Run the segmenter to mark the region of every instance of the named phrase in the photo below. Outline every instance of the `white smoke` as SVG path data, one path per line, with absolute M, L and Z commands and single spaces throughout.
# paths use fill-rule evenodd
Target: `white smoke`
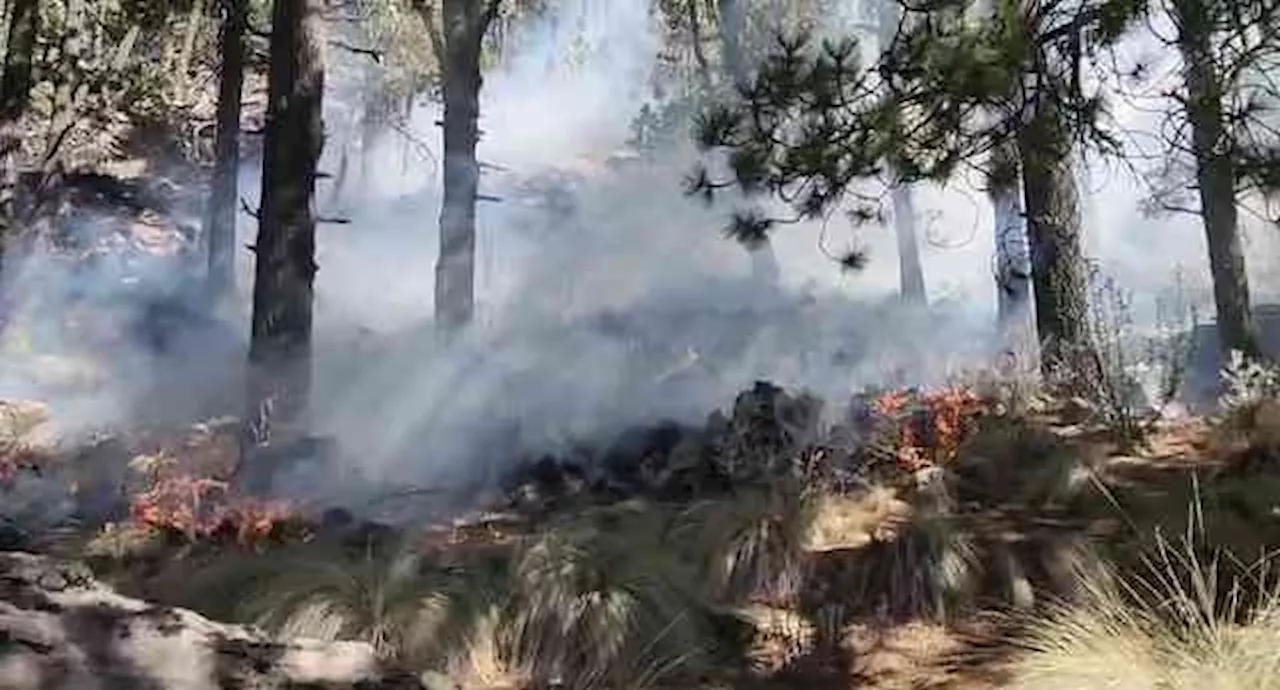
M 347 491 L 351 468 L 379 484 L 418 485 L 491 476 L 521 450 L 553 449 L 659 417 L 698 418 L 759 378 L 813 390 L 837 404 L 864 385 L 887 382 L 920 383 L 944 378 L 953 360 L 970 363 L 987 357 L 995 307 L 993 213 L 976 179 L 920 188 L 916 202 L 930 315 L 903 315 L 891 300 L 899 285 L 891 228 L 850 228 L 845 220 L 781 227 L 773 242 L 783 269 L 779 286 L 751 282 L 747 253 L 722 235 L 729 208 L 707 208 L 681 194 L 681 178 L 695 161 L 687 149 L 647 162 L 612 165 L 606 159 L 625 146 L 631 121 L 647 98 L 660 40 L 647 0 L 558 0 L 546 14 L 517 27 L 503 61 L 484 77 L 479 155 L 486 167 L 479 209 L 477 257 L 478 323 L 459 343 L 437 343 L 431 328 L 439 189 L 439 106 L 428 102 L 414 106 L 405 132 L 389 132 L 371 153 L 375 173 L 364 195 L 323 211 L 351 221 L 320 226 L 316 305 L 316 432 L 338 438 L 344 472 L 310 471 L 308 491 Z M 55 400 L 55 410 L 86 426 L 125 423 L 166 411 L 174 418 L 237 401 L 248 322 L 251 256 L 241 252 L 237 303 L 217 348 L 188 337 L 173 346 L 181 354 L 157 358 L 127 339 L 111 345 L 111 381 L 91 396 L 63 394 L 30 382 L 10 385 L 5 393 Z M 1203 244 L 1196 218 L 1148 220 L 1139 214 L 1140 187 L 1124 174 L 1098 170 L 1083 200 L 1090 207 L 1090 246 L 1120 283 L 1151 295 L 1181 263 L 1194 276 L 1206 273 Z M 48 287 L 106 296 L 119 277 L 102 270 L 77 276 L 34 259 L 15 282 L 44 297 L 34 321 L 60 317 L 64 303 Z M 358 151 L 349 117 L 360 108 L 336 85 L 327 105 L 331 129 L 323 168 L 334 171 L 341 150 Z M 562 213 L 546 207 L 551 194 L 522 192 L 531 180 L 564 175 L 572 202 Z M 870 265 L 859 274 L 842 273 L 831 258 L 856 240 L 870 251 Z M 241 178 L 241 194 L 252 207 L 258 194 L 257 162 L 249 162 Z M 1117 113 L 1122 123 L 1142 130 L 1154 124 L 1135 109 Z M 250 244 L 256 228 L 252 217 L 240 214 L 240 245 Z M 49 329 L 42 346 L 61 351 L 75 345 Z M 1260 294 L 1266 294 L 1269 264 L 1251 265 Z M 338 62 L 365 59 L 335 50 L 329 58 Z M 10 367 L 0 383 L 21 380 Z

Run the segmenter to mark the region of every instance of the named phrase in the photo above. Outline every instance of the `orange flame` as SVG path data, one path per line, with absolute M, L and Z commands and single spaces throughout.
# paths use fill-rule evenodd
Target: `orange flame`
M 134 466 L 146 474 L 147 487 L 130 498 L 130 516 L 133 522 L 153 529 L 170 530 L 180 533 L 192 542 L 226 532 L 235 534 L 238 543 L 244 546 L 258 546 L 272 534 L 276 526 L 291 514 L 289 506 L 281 501 L 267 501 L 236 495 L 226 481 L 210 477 L 201 477 L 179 468 L 176 458 L 163 453 L 155 456 L 144 456 L 135 460 Z
M 930 392 L 920 393 L 901 390 L 884 393 L 872 401 L 872 410 L 890 421 L 896 462 L 904 470 L 913 471 L 950 462 L 958 454 L 960 447 L 972 431 L 974 421 L 987 407 L 986 402 L 970 390 L 960 387 L 949 387 Z

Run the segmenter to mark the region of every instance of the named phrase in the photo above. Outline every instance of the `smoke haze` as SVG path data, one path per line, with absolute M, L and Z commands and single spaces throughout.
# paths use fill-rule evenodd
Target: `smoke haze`
M 443 345 L 430 336 L 439 182 L 439 107 L 425 102 L 413 107 L 405 134 L 388 133 L 370 154 L 375 174 L 361 195 L 329 207 L 329 182 L 319 188 L 322 214 L 347 216 L 351 223 L 320 225 L 316 307 L 316 432 L 336 437 L 340 467 L 299 473 L 284 485 L 291 491 L 322 496 L 350 489 L 353 471 L 368 486 L 412 486 L 465 481 L 494 472 L 520 451 L 555 450 L 660 417 L 697 420 L 758 378 L 810 390 L 838 404 L 867 384 L 939 382 L 958 365 L 984 362 L 994 350 L 993 210 L 976 179 L 920 188 L 916 204 L 930 314 L 903 314 L 894 301 L 899 282 L 892 227 L 850 228 L 839 215 L 827 223 L 782 227 L 774 239 L 782 274 L 779 286 L 752 281 L 747 252 L 721 235 L 730 206 L 707 208 L 681 194 L 681 179 L 695 160 L 687 147 L 644 161 L 610 161 L 626 145 L 631 121 L 648 98 L 660 39 L 648 0 L 559 0 L 545 16 L 524 23 L 482 91 L 480 158 L 488 164 L 480 191 L 500 201 L 481 201 L 477 221 L 477 324 L 461 341 Z M 247 251 L 240 256 L 237 308 L 220 323 L 172 342 L 162 356 L 127 333 L 106 343 L 67 334 L 72 306 L 103 321 L 108 301 L 135 316 L 144 302 L 182 282 L 171 259 L 126 266 L 107 260 L 85 270 L 37 253 L 12 280 L 31 351 L 92 356 L 105 369 L 97 386 L 57 386 L 31 377 L 31 360 L 8 361 L 0 370 L 4 394 L 49 401 L 64 429 L 82 432 L 151 417 L 176 422 L 210 410 L 235 409 L 247 334 L 251 268 Z M 1144 308 L 1181 265 L 1194 285 L 1208 286 L 1203 238 L 1197 217 L 1144 218 L 1137 203 L 1147 190 L 1113 164 L 1094 167 L 1085 196 L 1090 250 Z M 1259 299 L 1273 293 L 1270 236 L 1255 224 L 1250 265 Z M 860 273 L 842 273 L 831 259 L 852 241 L 867 247 L 871 263 Z M 340 150 L 359 150 L 348 129 L 333 130 L 321 169 L 335 170 Z M 1124 107 L 1116 115 L 1124 126 L 1150 131 L 1159 115 Z M 358 106 L 339 83 L 327 103 L 336 122 Z M 252 161 L 241 175 L 241 193 L 251 206 L 258 195 L 258 162 Z M 529 185 L 558 177 L 571 192 L 564 202 Z M 242 213 L 240 245 L 251 244 L 256 224 Z M 362 60 L 360 56 L 330 51 L 333 64 Z

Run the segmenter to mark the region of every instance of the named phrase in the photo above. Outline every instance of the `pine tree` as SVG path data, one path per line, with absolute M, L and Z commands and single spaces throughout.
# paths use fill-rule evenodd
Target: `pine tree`
M 5 256 L 4 251 L 13 238 L 14 230 L 13 225 L 17 217 L 18 157 L 22 139 L 18 129 L 20 120 L 28 108 L 33 81 L 33 65 L 37 37 L 40 26 L 40 9 L 38 0 L 14 0 L 10 8 L 3 68 L 0 78 L 0 260 Z
M 255 466 L 256 449 L 268 445 L 290 445 L 306 435 L 310 382 L 314 279 L 316 274 L 314 197 L 318 163 L 323 147 L 322 105 L 324 86 L 319 0 L 274 0 L 270 48 L 269 101 L 265 134 L 259 227 L 254 253 L 256 257 L 250 354 L 250 382 L 244 460 L 248 463 L 246 479 L 255 488 L 269 469 Z
M 1170 0 L 1164 7 L 1177 27 L 1174 42 L 1183 60 L 1183 87 L 1176 96 L 1189 129 L 1189 141 L 1179 136 L 1170 141 L 1176 151 L 1189 155 L 1194 162 L 1198 209 L 1204 226 L 1216 308 L 1218 339 L 1224 352 L 1235 350 L 1251 357 L 1261 354 L 1252 312 L 1239 221 L 1239 205 L 1247 191 L 1274 189 L 1278 171 L 1273 123 L 1267 121 L 1271 103 L 1278 94 L 1259 77 L 1264 71 L 1274 69 L 1280 53 L 1280 7 L 1268 0 L 1225 3 L 1219 0 Z
M 476 153 L 479 138 L 479 94 L 483 82 L 481 61 L 485 36 L 501 9 L 502 0 L 441 0 L 438 44 L 442 57 L 444 111 L 443 116 L 443 197 L 439 221 L 440 243 L 435 282 L 435 312 L 437 323 L 446 331 L 454 331 L 470 323 L 474 317 L 475 283 L 476 208 L 481 168 Z M 424 0 L 415 0 L 415 6 L 434 37 L 435 7 Z
M 748 193 L 767 193 L 789 201 L 799 219 L 821 217 L 849 200 L 856 182 L 882 175 L 882 165 L 895 171 L 900 181 L 951 180 L 962 166 L 983 165 L 995 149 L 1015 151 L 1022 176 L 1035 297 L 1036 322 L 1046 374 L 1063 366 L 1077 373 L 1099 366 L 1086 326 L 1087 278 L 1080 240 L 1081 216 L 1071 161 L 1074 148 L 1086 143 L 1115 153 L 1119 144 L 1098 124 L 1106 101 L 1086 90 L 1080 77 L 1080 62 L 1113 44 L 1145 8 L 1136 0 L 1103 0 L 1085 3 L 1003 1 L 987 22 L 966 21 L 973 9 L 969 0 L 942 0 L 921 8 L 906 6 L 903 24 L 875 65 L 862 67 L 854 41 L 826 42 L 817 50 L 805 36 L 783 37 L 741 99 L 712 108 L 701 117 L 699 139 L 703 148 L 728 150 L 730 178 L 720 179 L 703 167 L 690 178 L 690 192 L 712 197 L 718 188 L 737 185 Z M 752 211 L 736 216 L 729 233 L 746 242 L 765 236 L 782 220 Z M 877 218 L 879 210 L 863 198 L 850 213 L 856 219 Z M 857 267 L 866 259 L 855 251 L 841 259 L 846 266 Z
M 219 4 L 223 14 L 220 42 L 220 75 L 215 142 L 215 167 L 205 221 L 205 236 L 208 253 L 206 295 L 211 306 L 216 306 L 227 294 L 234 284 L 236 221 L 238 194 L 237 178 L 240 164 L 240 125 L 244 76 L 245 36 L 248 26 L 248 0 L 221 0 Z

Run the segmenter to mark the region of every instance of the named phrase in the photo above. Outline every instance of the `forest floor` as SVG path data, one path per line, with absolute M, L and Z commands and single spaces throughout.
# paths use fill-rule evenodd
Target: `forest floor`
M 501 502 L 447 524 L 391 527 L 338 511 L 306 515 L 287 503 L 235 495 L 224 482 L 235 449 L 230 426 L 198 426 L 183 436 L 109 443 L 41 459 L 13 434 L 10 477 L 41 464 L 46 479 L 81 464 L 70 486 L 87 496 L 91 483 L 118 482 L 123 511 L 114 521 L 25 535 L 20 548 L 89 562 L 101 578 L 129 595 L 227 620 L 255 621 L 285 636 L 356 638 L 385 648 L 386 656 L 461 688 L 533 687 L 535 677 L 593 676 L 580 687 L 634 686 L 931 688 L 1072 687 L 1073 667 L 1058 681 L 1028 681 L 1028 661 L 1049 655 L 1054 622 L 1099 591 L 1102 571 L 1143 583 L 1182 568 L 1166 582 L 1210 583 L 1209 610 L 1280 543 L 1280 472 L 1274 403 L 1264 400 L 1229 420 L 1188 417 L 1152 422 L 1142 442 L 1122 453 L 1109 426 L 1093 422 L 1077 402 L 1047 404 L 1025 413 L 962 412 L 946 453 L 903 434 L 912 421 L 879 428 L 879 443 L 843 451 L 832 434 L 793 443 L 803 400 L 759 385 L 717 422 L 625 457 L 603 457 L 617 476 L 602 478 L 557 458 L 515 465 Z M 775 465 L 764 474 L 723 485 L 704 480 L 731 457 Z M 473 613 L 447 623 L 421 617 L 426 601 Z M 489 619 L 464 603 L 483 589 Z M 946 432 L 945 411 L 933 407 L 929 424 Z M 1186 559 L 1169 546 L 1186 537 Z M 617 468 L 647 468 L 648 480 Z M 697 648 L 697 660 L 673 656 Z M 408 553 L 414 567 L 396 570 Z M 855 467 L 856 482 L 839 473 Z
M 1119 453 L 1105 433 L 1081 434 L 1076 426 L 1057 426 L 1071 452 L 1098 458 L 1093 466 L 1095 484 L 1083 489 L 1102 501 L 1086 512 L 1065 517 L 1064 511 L 1025 505 L 1003 505 L 968 517 L 970 528 L 981 539 L 991 540 L 1034 529 L 1059 530 L 1114 552 L 1139 547 L 1159 529 L 1185 530 L 1189 510 L 1197 502 L 1196 486 L 1202 479 L 1212 492 L 1215 481 L 1223 482 L 1224 459 L 1211 453 L 1210 429 L 1200 420 L 1185 420 L 1163 427 L 1148 439 L 1149 446 L 1130 453 Z M 890 690 L 927 689 L 975 690 L 1007 686 L 1015 673 L 1008 666 L 1023 650 L 1018 641 L 1017 625 L 1005 618 L 1008 608 L 999 605 L 993 609 L 970 611 L 951 621 L 916 621 L 865 626 L 848 641 L 853 649 L 855 687 Z M 1248 531 L 1258 530 L 1244 539 L 1253 542 L 1236 548 L 1272 547 L 1280 534 L 1273 520 L 1254 521 L 1225 511 L 1208 514 L 1207 521 L 1216 524 L 1228 521 Z M 1267 478 L 1280 479 L 1280 472 Z M 1257 555 L 1246 550 L 1241 556 Z

